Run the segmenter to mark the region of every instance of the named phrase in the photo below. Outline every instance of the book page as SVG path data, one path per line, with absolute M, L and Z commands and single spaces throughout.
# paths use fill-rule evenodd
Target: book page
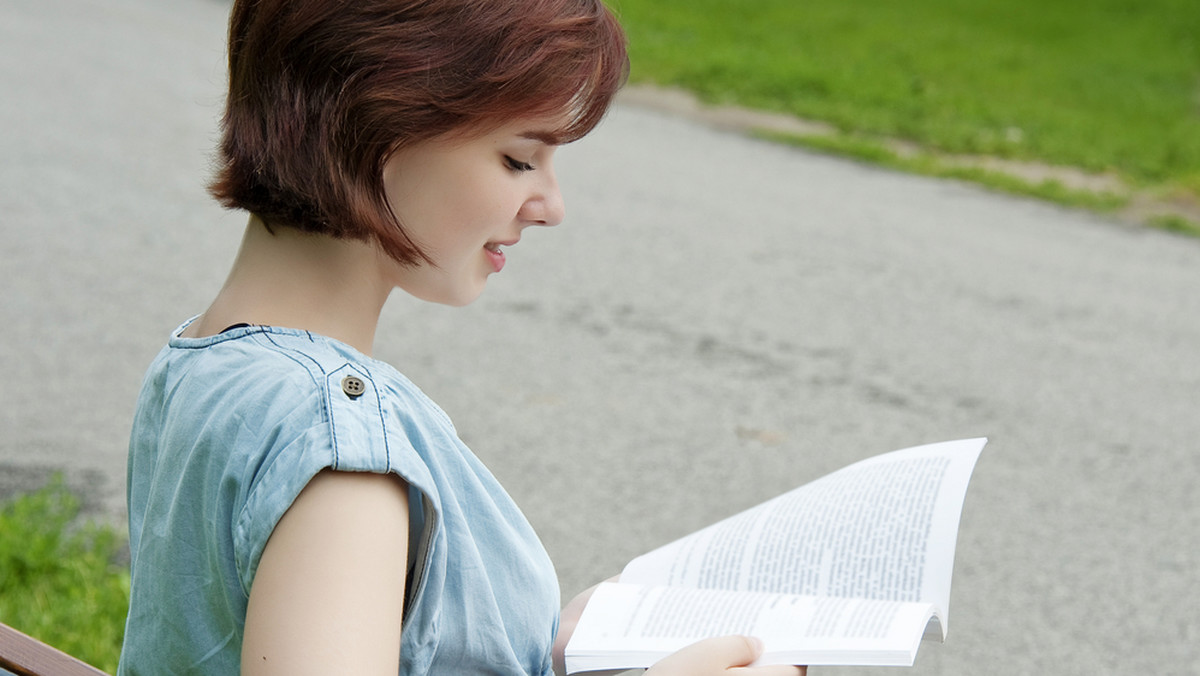
M 861 461 L 631 561 L 620 577 L 628 583 L 839 597 L 853 597 L 902 602 L 933 602 L 944 618 L 940 628 L 945 629 L 955 545 L 962 504 L 970 474 L 986 439 L 973 439 L 908 448 Z
M 636 668 L 650 666 L 655 660 L 703 638 L 731 634 L 754 635 L 764 642 L 764 654 L 756 664 L 841 664 L 912 665 L 923 632 L 935 612 L 930 604 L 804 596 L 766 593 L 751 593 L 621 584 L 602 584 L 591 598 L 567 647 L 568 670 Z

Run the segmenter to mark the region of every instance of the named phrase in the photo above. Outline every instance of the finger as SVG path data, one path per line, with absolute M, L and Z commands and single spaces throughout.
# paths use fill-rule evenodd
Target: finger
M 748 637 L 735 635 L 707 639 L 693 644 L 659 661 L 654 667 L 661 666 L 664 671 L 669 669 L 673 672 L 682 673 L 710 671 L 717 669 L 742 666 L 752 663 L 762 652 L 761 640 Z
M 807 672 L 807 666 L 777 665 L 769 665 L 771 666 L 735 668 L 728 671 L 729 676 L 806 676 Z

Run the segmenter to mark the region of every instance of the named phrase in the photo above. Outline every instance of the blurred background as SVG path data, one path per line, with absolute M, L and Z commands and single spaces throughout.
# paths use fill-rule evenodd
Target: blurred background
M 633 556 L 855 461 L 893 449 L 946 439 L 989 436 L 963 509 L 948 642 L 922 646 L 913 674 L 1090 673 L 1120 669 L 1163 674 L 1200 674 L 1199 572 L 1200 306 L 1196 197 L 1200 190 L 1200 12 L 1193 0 L 1128 2 L 743 2 L 614 2 L 630 34 L 634 84 L 598 131 L 557 156 L 569 217 L 558 229 L 529 233 L 480 301 L 462 310 L 425 305 L 397 294 L 385 311 L 375 349 L 445 407 L 466 440 L 522 505 L 555 559 L 565 597 L 614 574 Z M 124 456 L 130 418 L 142 371 L 174 327 L 203 310 L 223 279 L 246 219 L 219 209 L 204 193 L 222 100 L 225 0 L 1 0 L 0 5 L 0 269 L 3 273 L 0 416 L 0 620 L 114 670 L 124 608 Z M 823 668 L 810 673 L 868 674 L 879 669 Z M 99 525 L 79 530 L 76 511 Z

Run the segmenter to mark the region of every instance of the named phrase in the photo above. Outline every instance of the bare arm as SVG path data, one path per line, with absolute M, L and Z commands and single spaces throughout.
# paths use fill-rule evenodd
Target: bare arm
M 400 645 L 409 523 L 407 484 L 394 475 L 326 471 L 316 475 L 277 524 L 263 553 L 250 594 L 242 652 L 242 673 L 248 676 L 296 675 L 340 673 L 393 676 L 399 671 Z

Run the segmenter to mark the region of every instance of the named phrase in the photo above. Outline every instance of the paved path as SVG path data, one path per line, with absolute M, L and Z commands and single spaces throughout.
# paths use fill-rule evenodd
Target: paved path
M 864 456 L 922 442 L 985 434 L 993 438 L 978 467 L 962 518 L 950 641 L 923 647 L 914 674 L 1200 673 L 1200 496 L 1200 415 L 1200 241 L 1129 228 L 1099 218 L 948 182 L 909 177 L 741 138 L 642 109 L 620 106 L 598 133 L 559 155 L 569 212 L 566 225 L 527 237 L 481 301 L 461 311 L 395 298 L 378 335 L 377 355 L 395 363 L 448 409 L 466 439 L 510 487 L 546 540 L 568 591 L 613 573 L 632 555 Z M 125 434 L 141 371 L 176 323 L 202 309 L 222 279 L 244 219 L 218 210 L 202 192 L 221 94 L 224 3 L 213 0 L 5 0 L 0 6 L 0 162 L 1 293 L 0 491 L 29 487 L 57 467 L 102 510 L 121 516 Z

